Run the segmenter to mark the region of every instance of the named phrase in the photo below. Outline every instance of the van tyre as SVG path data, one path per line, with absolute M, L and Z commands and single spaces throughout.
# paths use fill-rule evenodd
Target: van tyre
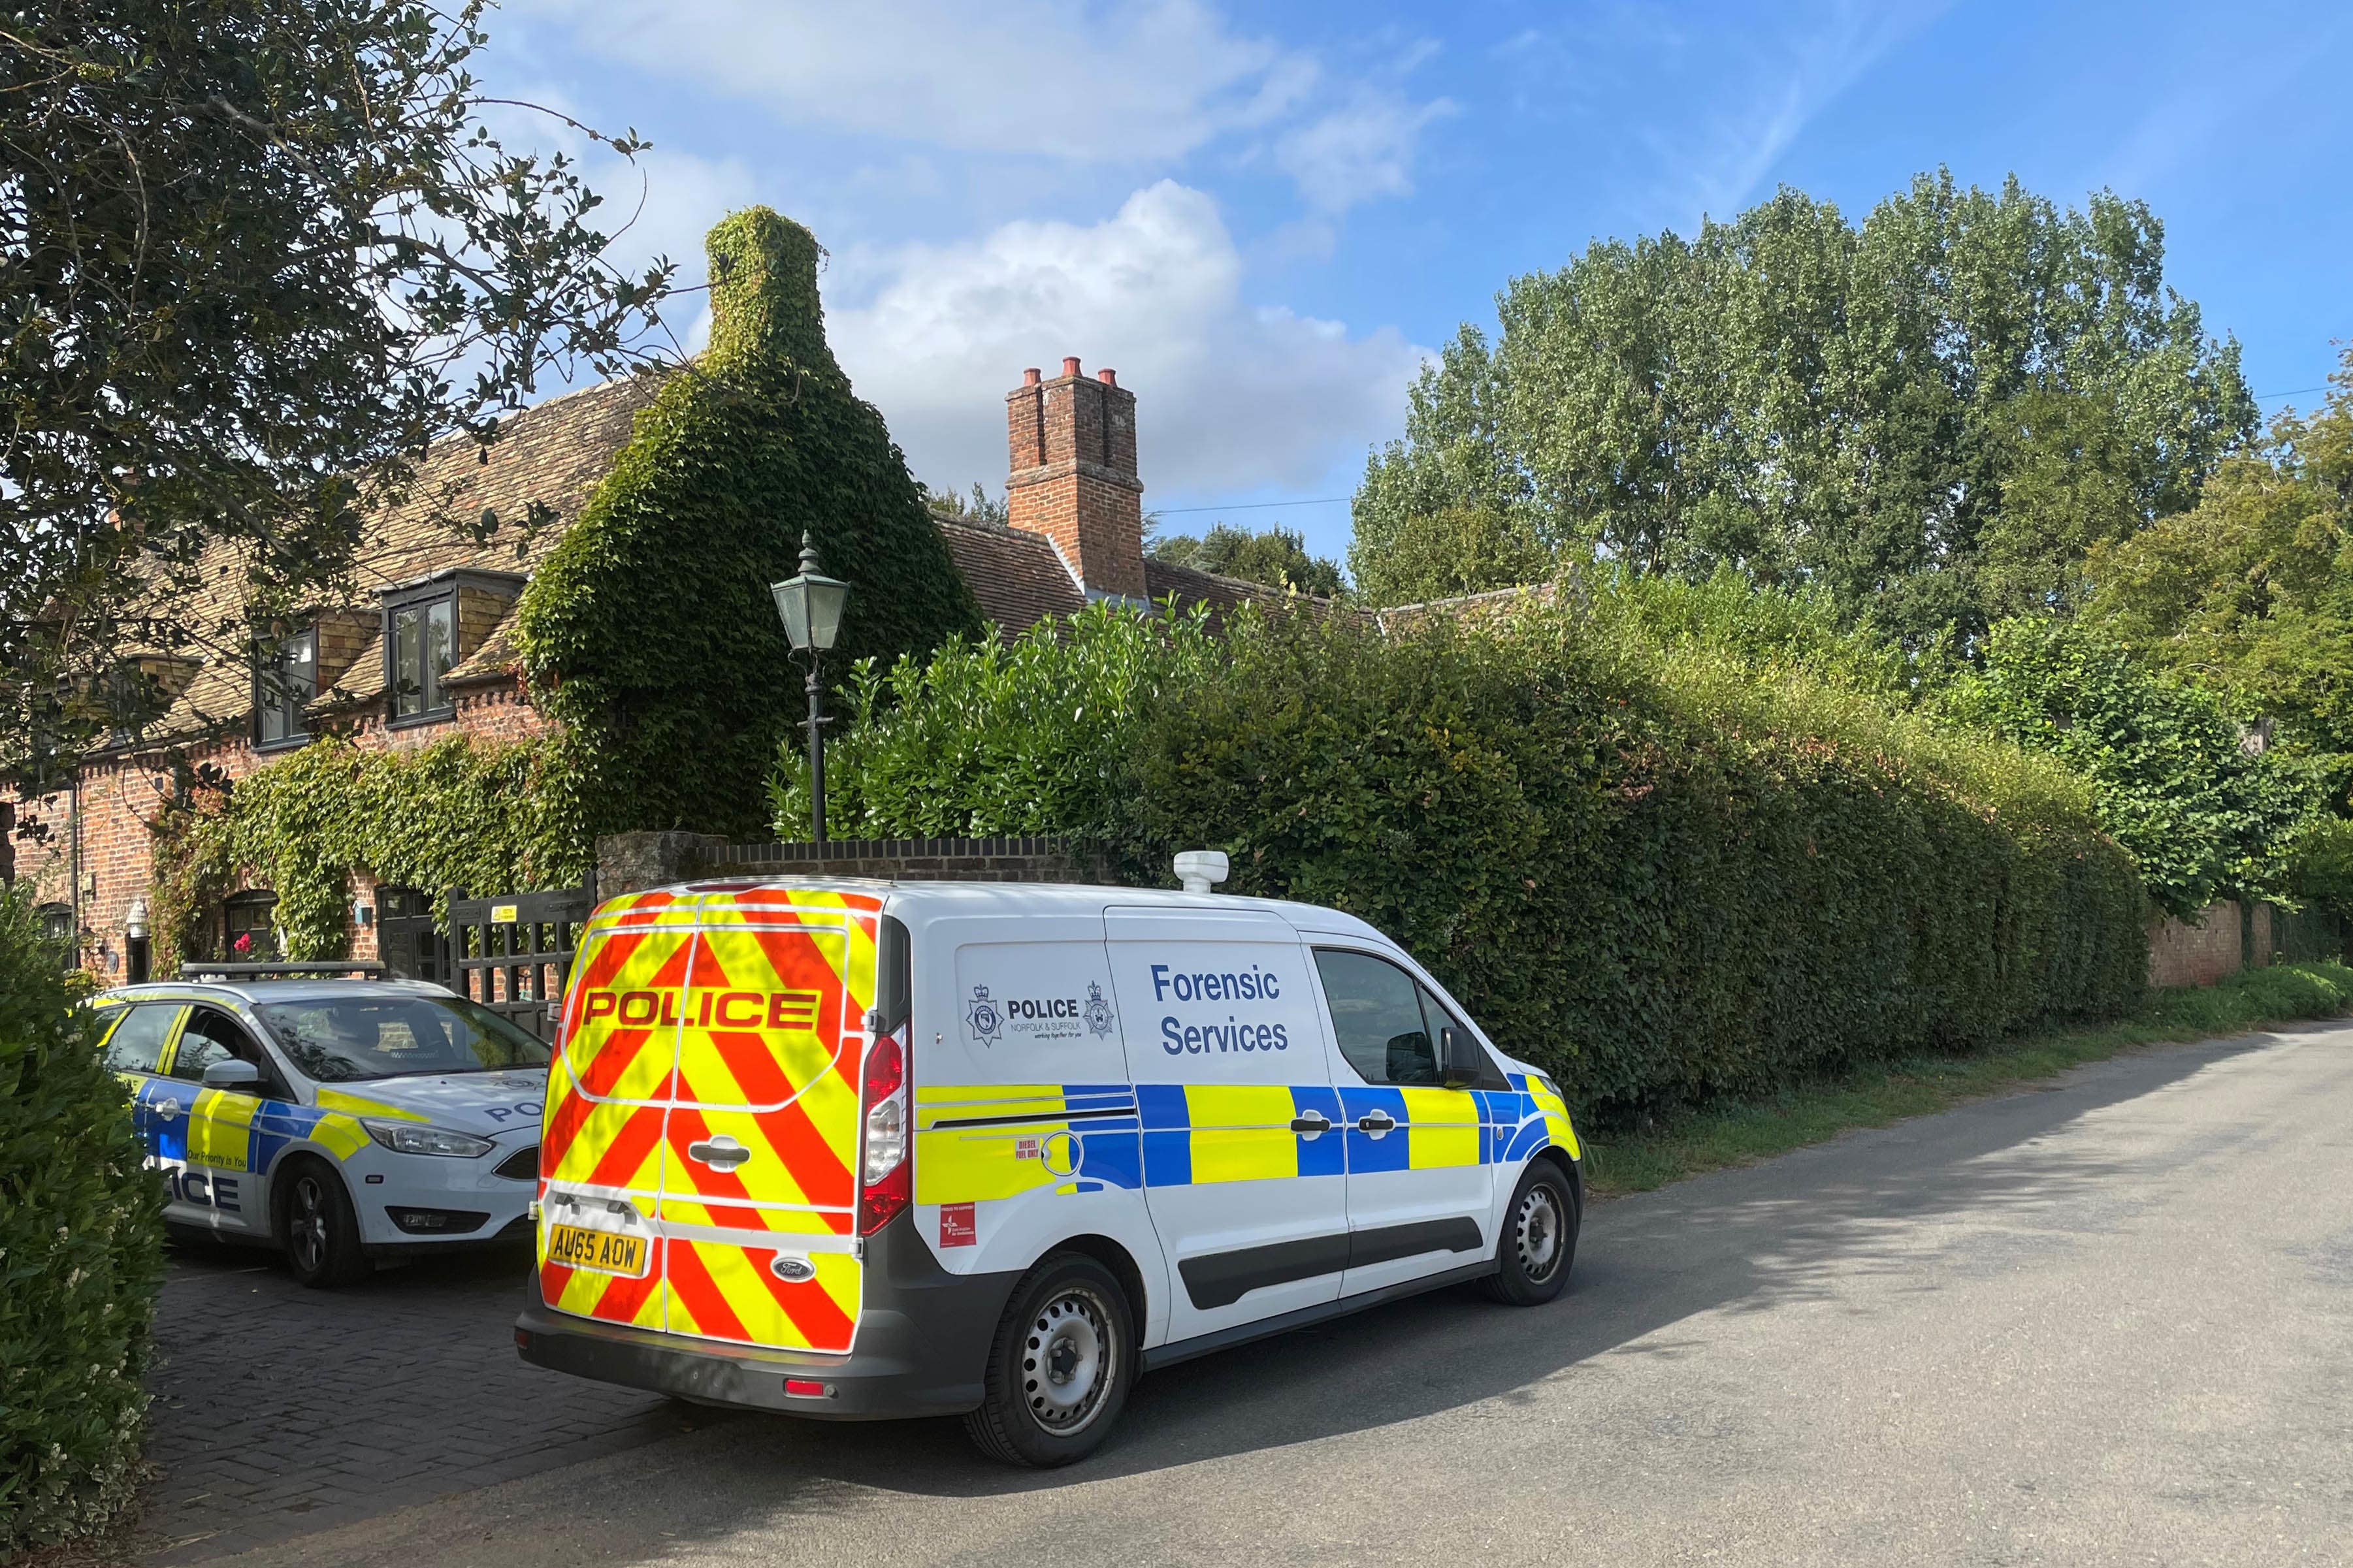
M 995 1335 L 987 1368 L 984 1403 L 965 1417 L 968 1435 L 986 1455 L 1009 1464 L 1050 1468 L 1088 1456 L 1106 1438 L 1123 1408 L 1137 1370 L 1133 1309 L 1122 1286 L 1107 1268 L 1089 1256 L 1066 1252 L 1049 1255 L 1017 1286 Z
M 303 1285 L 314 1288 L 338 1288 L 356 1283 L 369 1275 L 372 1266 L 363 1251 L 356 1214 L 341 1180 L 322 1162 L 305 1158 L 289 1169 L 278 1205 L 278 1237 L 292 1275 Z
M 1505 1213 L 1497 1253 L 1498 1271 L 1482 1282 L 1493 1299 L 1515 1306 L 1536 1306 L 1555 1300 L 1564 1288 L 1573 1263 L 1581 1217 L 1576 1196 L 1568 1179 L 1552 1160 L 1540 1158 L 1533 1161 L 1521 1179 Z

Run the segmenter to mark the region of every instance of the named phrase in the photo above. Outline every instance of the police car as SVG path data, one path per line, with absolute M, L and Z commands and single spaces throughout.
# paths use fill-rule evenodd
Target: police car
M 529 1362 L 698 1401 L 839 1418 L 961 1413 L 982 1449 L 1010 1463 L 1064 1464 L 1103 1442 L 1140 1372 L 1422 1290 L 1473 1279 L 1514 1305 L 1551 1300 L 1571 1268 L 1581 1208 L 1580 1152 L 1560 1094 L 1538 1069 L 1499 1052 L 1431 976 L 1370 924 L 1326 908 L 1211 893 L 1225 858 L 1200 851 L 1187 893 L 1077 886 L 802 880 L 701 883 L 608 900 L 583 931 L 549 1079 L 537 1226 L 538 1268 L 515 1337 Z
M 169 1187 L 165 1220 L 176 1228 L 280 1247 L 299 1280 L 320 1288 L 355 1282 L 382 1257 L 528 1236 L 549 1048 L 501 1015 L 431 984 L 338 979 L 204 979 L 194 984 L 142 984 L 96 996 L 106 1062 L 130 1088 L 137 1131 Z

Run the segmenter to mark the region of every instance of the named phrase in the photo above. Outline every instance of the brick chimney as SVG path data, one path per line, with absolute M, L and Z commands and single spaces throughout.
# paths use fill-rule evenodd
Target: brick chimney
M 1007 489 L 1009 524 L 1051 538 L 1090 596 L 1147 597 L 1142 543 L 1142 487 L 1137 472 L 1134 394 L 1117 385 L 1114 372 L 1107 368 L 1084 377 L 1077 356 L 1063 359 L 1061 374 L 1047 380 L 1037 368 L 1026 371 L 1023 384 L 1008 395 L 1009 468 Z

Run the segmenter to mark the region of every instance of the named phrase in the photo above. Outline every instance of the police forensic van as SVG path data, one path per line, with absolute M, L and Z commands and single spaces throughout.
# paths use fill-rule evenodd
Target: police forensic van
M 838 1418 L 961 1413 L 983 1449 L 1013 1463 L 1062 1464 L 1101 1443 L 1141 1371 L 1434 1287 L 1479 1279 L 1502 1300 L 1534 1305 L 1559 1293 L 1573 1258 L 1582 1197 L 1577 1146 L 1559 1092 L 1537 1070 L 1501 1055 L 1411 957 L 1361 920 L 1306 904 L 1215 895 L 1202 891 L 987 883 L 709 882 L 608 900 L 583 931 L 549 1080 L 541 1161 L 536 1285 L 515 1333 L 522 1356 L 548 1367 L 701 1401 Z
M 166 1184 L 165 1221 L 176 1229 L 281 1247 L 297 1279 L 322 1288 L 354 1283 L 386 1258 L 528 1236 L 548 1047 L 501 1016 L 437 985 L 414 982 L 259 978 L 138 984 L 95 997 L 104 1059 L 129 1090 L 136 1131 Z

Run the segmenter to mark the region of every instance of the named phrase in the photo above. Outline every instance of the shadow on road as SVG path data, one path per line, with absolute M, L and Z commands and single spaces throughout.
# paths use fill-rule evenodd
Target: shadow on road
M 1515 1311 L 1463 1289 L 1450 1290 L 1204 1359 L 1143 1380 L 1111 1445 L 1074 1473 L 1011 1471 L 977 1458 L 955 1421 L 841 1426 L 753 1416 L 644 1458 L 646 1466 L 692 1473 L 697 1506 L 660 1521 L 665 1546 L 723 1538 L 772 1515 L 810 1523 L 864 1490 L 977 1498 L 1101 1480 L 1336 1436 L 1515 1396 L 1615 1356 L 1675 1357 L 1704 1346 L 1704 1331 L 1679 1337 L 1662 1331 L 1709 1311 L 1763 1311 L 1831 1295 L 1836 1279 L 1862 1270 L 1915 1274 L 1931 1290 L 1940 1274 L 2000 1268 L 2012 1252 L 2063 1248 L 2126 1219 L 2148 1186 L 2131 1178 L 2179 1163 L 2178 1150 L 2105 1161 L 2071 1154 L 2051 1136 L 2089 1112 L 2176 1088 L 2215 1063 L 2278 1042 L 2261 1037 L 2154 1050 L 2083 1069 L 2059 1082 L 1601 1205 L 1589 1214 L 1572 1289 L 1549 1308 Z M 576 1542 L 581 1563 L 634 1561 L 650 1543 L 624 1528 L 605 1542 L 586 1531 Z M 2210 1138 L 2199 1160 L 2218 1160 L 2265 1131 L 2250 1124 Z M 1940 1218 L 1995 1219 L 1991 1230 L 1975 1225 L 1940 1239 Z

